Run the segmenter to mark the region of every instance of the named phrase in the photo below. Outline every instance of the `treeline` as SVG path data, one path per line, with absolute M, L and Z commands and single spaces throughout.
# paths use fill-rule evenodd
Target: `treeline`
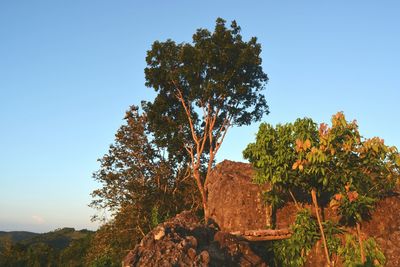
M 75 231 L 73 228 L 63 228 L 47 233 L 41 234 L 37 234 L 26 232 L 0 232 L 0 266 L 8 267 L 25 266 L 77 266 L 86 266 L 85 258 L 94 232 L 86 230 Z

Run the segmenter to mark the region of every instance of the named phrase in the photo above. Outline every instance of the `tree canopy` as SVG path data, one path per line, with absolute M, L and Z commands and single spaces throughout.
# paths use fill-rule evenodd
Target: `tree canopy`
M 356 225 L 360 234 L 360 223 L 367 218 L 376 200 L 383 197 L 393 190 L 400 177 L 400 155 L 396 147 L 390 147 L 384 144 L 383 140 L 377 137 L 366 139 L 360 135 L 356 121 L 348 122 L 343 113 L 339 112 L 332 117 L 332 123 L 331 127 L 324 123 L 318 125 L 309 118 L 299 119 L 294 122 L 274 127 L 265 123 L 261 124 L 255 143 L 251 143 L 243 152 L 244 156 L 253 164 L 257 171 L 256 180 L 261 183 L 269 182 L 272 186 L 272 194 L 288 192 L 294 197 L 293 192 L 310 192 L 318 222 L 328 264 L 330 264 L 329 253 L 319 212 L 319 205 L 323 206 L 329 204 L 336 208 L 344 225 Z M 364 249 L 359 235 L 361 258 L 361 263 L 365 263 Z
M 328 198 L 339 192 L 343 191 L 348 184 L 357 189 L 360 194 L 367 194 L 375 198 L 381 197 L 393 188 L 397 180 L 399 174 L 400 158 L 396 147 L 392 147 L 385 145 L 383 140 L 377 137 L 365 139 L 360 135 L 356 121 L 348 122 L 343 113 L 339 112 L 332 117 L 332 127 L 322 122 L 319 126 L 309 118 L 299 119 L 294 122 L 283 125 L 279 124 L 275 127 L 265 123 L 261 124 L 257 135 L 256 142 L 249 144 L 243 153 L 245 158 L 249 159 L 257 170 L 256 180 L 261 183 L 268 182 L 275 186 L 297 190 L 309 191 L 314 188 L 321 194 L 326 193 Z M 373 186 L 374 190 L 370 190 Z
M 218 18 L 213 32 L 199 28 L 193 36 L 192 43 L 177 43 L 171 40 L 154 42 L 146 57 L 147 66 L 145 70 L 146 85 L 154 89 L 158 93 L 153 102 L 144 102 L 143 107 L 148 117 L 149 127 L 154 133 L 155 142 L 162 147 L 166 147 L 168 152 L 174 155 L 189 159 L 195 180 L 202 197 L 203 207 L 207 215 L 206 192 L 204 185 L 210 172 L 216 155 L 230 127 L 246 125 L 261 119 L 264 114 L 268 114 L 268 106 L 262 92 L 268 79 L 261 66 L 261 46 L 254 37 L 248 41 L 244 41 L 240 33 L 241 29 L 234 20 L 228 29 L 223 19 Z

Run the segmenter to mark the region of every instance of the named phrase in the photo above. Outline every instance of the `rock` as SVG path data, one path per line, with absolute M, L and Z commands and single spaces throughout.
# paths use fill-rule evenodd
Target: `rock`
M 193 236 L 187 236 L 185 240 L 189 246 L 193 248 L 197 248 L 197 239 Z
M 156 240 L 160 240 L 165 234 L 164 228 L 160 227 L 161 228 L 156 229 L 154 235 L 154 239 Z
M 184 211 L 166 222 L 158 226 L 144 237 L 140 243 L 133 250 L 129 252 L 123 262 L 123 266 L 190 266 L 192 267 L 203 266 L 268 266 L 265 262 L 265 249 L 261 245 L 257 247 L 248 242 L 228 233 L 219 231 L 217 225 L 204 225 L 200 221 L 192 212 Z
M 210 257 L 208 252 L 204 250 L 204 251 L 201 252 L 199 256 L 201 260 L 203 263 L 208 264 L 210 261 Z
M 247 163 L 235 162 L 226 160 L 216 165 L 207 181 L 206 188 L 208 192 L 208 205 L 210 216 L 218 225 L 222 230 L 228 232 L 255 229 L 262 229 L 270 225 L 270 220 L 269 207 L 267 207 L 262 199 L 262 192 L 268 190 L 269 186 L 260 186 L 251 182 L 255 173 L 251 165 Z
M 400 222 L 400 194 L 394 194 L 378 202 L 376 209 L 372 212 L 370 221 L 362 224 L 362 231 L 368 236 L 374 237 L 380 247 L 386 258 L 386 266 L 392 267 L 399 266 L 400 260 L 400 239 Z
M 193 260 L 194 260 L 194 259 L 196 256 L 196 250 L 192 248 L 189 248 L 188 252 L 187 253 L 190 259 Z

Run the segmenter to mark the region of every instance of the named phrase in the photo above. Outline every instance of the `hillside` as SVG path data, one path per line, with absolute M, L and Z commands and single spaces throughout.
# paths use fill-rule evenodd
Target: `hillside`
M 13 243 L 18 242 L 25 240 L 31 239 L 41 234 L 31 232 L 23 231 L 9 231 L 11 232 L 0 231 L 0 242 L 6 239 L 8 239 L 12 241 Z
M 0 232 L 0 266 L 74 266 L 84 266 L 82 261 L 89 245 L 90 240 L 94 232 L 86 230 L 81 230 L 77 231 L 73 228 L 63 228 L 46 233 L 40 234 L 36 233 L 19 231 L 7 232 Z

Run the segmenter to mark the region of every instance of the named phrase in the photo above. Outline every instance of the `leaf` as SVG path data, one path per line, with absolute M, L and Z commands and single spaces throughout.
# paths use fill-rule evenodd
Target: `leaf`
M 396 158 L 396 165 L 400 167 L 400 156 L 399 154 Z
M 295 143 L 296 141 L 296 150 L 297 152 L 301 151 L 303 146 L 303 142 L 299 139 L 296 139 Z
M 299 164 L 297 160 L 293 165 L 292 168 L 294 170 L 296 170 Z
M 304 147 L 305 149 L 309 149 L 311 146 L 311 142 L 308 138 L 304 143 Z

